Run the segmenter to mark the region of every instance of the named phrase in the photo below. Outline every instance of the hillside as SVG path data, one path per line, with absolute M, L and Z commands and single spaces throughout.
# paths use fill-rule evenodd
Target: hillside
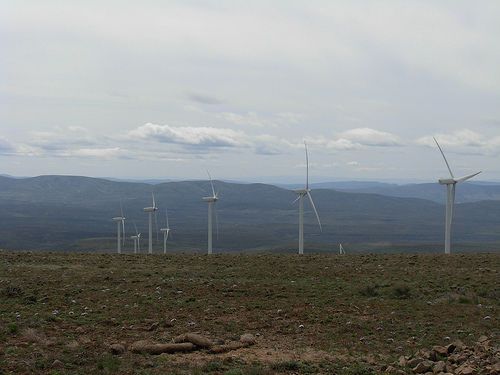
M 134 251 L 130 235 L 135 234 L 133 220 L 142 234 L 141 246 L 144 250 L 147 243 L 148 216 L 142 209 L 152 204 L 152 191 L 159 209 L 157 219 L 159 228 L 165 225 L 165 207 L 168 211 L 173 240 L 168 243 L 170 252 L 202 252 L 206 249 L 207 227 L 207 204 L 200 199 L 212 193 L 209 181 L 168 182 L 154 185 L 72 176 L 41 176 L 36 178 L 16 179 L 0 176 L 0 248 L 10 250 L 114 251 L 116 244 L 116 224 L 111 218 L 120 215 L 120 199 L 126 219 L 126 235 L 125 252 Z M 377 194 L 342 192 L 329 189 L 316 189 L 312 193 L 324 229 L 320 231 L 309 202 L 305 202 L 305 236 L 306 250 L 317 252 L 336 251 L 339 243 L 349 243 L 351 251 L 364 252 L 390 247 L 394 252 L 393 245 L 429 244 L 428 252 L 438 249 L 444 238 L 444 205 L 425 199 L 394 197 Z M 295 247 L 298 235 L 298 204 L 292 204 L 296 197 L 291 191 L 271 185 L 259 184 L 239 184 L 214 181 L 218 196 L 219 240 L 214 242 L 214 249 L 219 252 L 246 251 L 274 251 L 281 246 Z M 480 201 L 455 205 L 452 233 L 452 241 L 457 247 L 477 245 L 488 251 L 496 251 L 500 236 L 500 201 Z M 161 251 L 162 239 L 155 244 L 155 251 Z

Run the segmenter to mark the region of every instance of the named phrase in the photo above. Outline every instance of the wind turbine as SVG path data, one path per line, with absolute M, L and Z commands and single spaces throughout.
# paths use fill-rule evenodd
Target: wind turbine
M 154 211 L 155 215 L 155 221 L 157 225 L 157 219 L 156 212 L 158 209 L 155 204 L 155 201 L 154 194 L 152 191 L 152 203 L 153 203 L 152 207 L 146 207 L 142 210 L 149 213 L 149 246 L 148 250 L 149 254 L 152 254 L 152 214 Z
M 211 184 L 213 196 L 209 197 L 206 197 L 202 198 L 203 202 L 208 202 L 208 254 L 212 254 L 212 203 L 214 204 L 215 210 L 216 221 L 217 231 L 217 239 L 218 237 L 218 227 L 217 206 L 217 202 L 218 198 L 216 193 L 215 192 L 212 179 L 208 171 L 207 171 Z
M 120 255 L 121 252 L 122 240 L 124 245 L 125 237 L 125 229 L 124 224 L 125 218 L 123 214 L 123 210 L 121 200 L 120 198 L 121 217 L 114 217 L 113 220 L 117 222 L 117 251 Z M 121 229 L 123 229 L 123 241 L 121 238 Z
M 166 213 L 166 220 L 167 224 L 166 228 L 161 228 L 160 231 L 164 233 L 164 242 L 163 246 L 164 250 L 164 254 L 166 254 L 166 245 L 169 234 L 171 239 L 172 237 L 172 236 L 170 232 L 169 224 L 168 215 L 167 209 L 165 209 Z
M 136 235 L 131 236 L 131 240 L 132 238 L 134 241 L 134 254 L 140 253 L 140 239 L 141 233 L 138 233 L 138 231 L 135 222 L 133 221 L 136 233 Z
M 293 203 L 299 201 L 299 254 L 303 254 L 303 242 L 304 244 L 303 237 L 303 197 L 307 195 L 313 208 L 317 218 L 320 229 L 322 229 L 321 223 L 313 201 L 310 193 L 311 191 L 308 186 L 308 166 L 309 166 L 307 149 L 306 142 L 304 142 L 306 159 L 306 184 L 305 188 L 299 189 L 293 189 L 293 193 L 300 195 Z
M 343 244 L 340 244 L 339 253 L 340 255 L 344 254 L 344 255 L 346 254 L 344 249 L 342 245 Z
M 454 204 L 455 196 L 455 192 L 456 184 L 467 180 L 482 172 L 480 171 L 473 174 L 458 178 L 455 178 L 452 172 L 445 156 L 437 140 L 433 137 L 443 157 L 451 177 L 449 178 L 441 178 L 438 180 L 439 184 L 446 185 L 447 190 L 446 203 L 445 243 L 445 253 L 450 255 L 450 242 L 451 224 L 453 213 Z

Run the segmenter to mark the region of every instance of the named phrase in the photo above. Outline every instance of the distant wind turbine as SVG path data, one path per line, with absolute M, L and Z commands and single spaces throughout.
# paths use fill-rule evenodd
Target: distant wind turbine
M 157 219 L 156 212 L 158 209 L 155 204 L 155 201 L 154 194 L 152 191 L 152 203 L 153 203 L 152 207 L 146 207 L 142 210 L 149 213 L 149 242 L 148 253 L 151 254 L 153 253 L 152 248 L 152 217 L 153 211 L 155 214 L 155 221 L 157 226 Z
M 434 139 L 443 157 L 451 177 L 449 178 L 441 178 L 438 180 L 439 184 L 446 185 L 447 190 L 446 203 L 445 243 L 445 253 L 450 255 L 450 242 L 451 224 L 453 213 L 454 204 L 455 196 L 455 192 L 456 184 L 467 180 L 475 176 L 481 172 L 481 171 L 459 178 L 455 178 L 452 172 L 445 156 L 436 138 Z
M 213 195 L 210 197 L 206 197 L 202 198 L 203 202 L 208 202 L 208 254 L 212 254 L 212 203 L 214 204 L 216 220 L 217 234 L 217 239 L 218 237 L 218 227 L 217 206 L 217 202 L 218 198 L 216 193 L 215 192 L 212 179 L 208 171 L 207 172 L 211 183 L 212 191 Z
M 117 222 L 117 251 L 120 255 L 121 249 L 122 243 L 122 241 L 124 245 L 125 237 L 125 225 L 124 227 L 125 218 L 123 214 L 123 209 L 122 204 L 120 199 L 121 217 L 114 217 L 113 220 Z M 121 229 L 123 229 L 123 239 L 120 237 L 122 237 L 121 233 Z
M 131 236 L 131 240 L 132 238 L 134 241 L 134 254 L 140 253 L 140 239 L 141 233 L 138 232 L 135 222 L 133 221 L 136 233 L 136 235 Z
M 303 254 L 303 243 L 304 245 L 303 236 L 303 196 L 307 195 L 313 208 L 317 218 L 320 229 L 322 229 L 321 223 L 313 201 L 310 193 L 311 191 L 308 186 L 308 170 L 309 164 L 308 159 L 308 155 L 306 142 L 304 142 L 306 159 L 306 184 L 305 188 L 299 189 L 293 189 L 293 193 L 300 195 L 293 203 L 299 201 L 299 254 Z
M 161 228 L 160 231 L 164 233 L 164 242 L 163 246 L 164 250 L 164 254 L 166 254 L 166 245 L 168 237 L 172 238 L 171 231 L 170 233 L 168 214 L 167 209 L 165 209 L 166 215 L 166 221 L 167 225 L 166 228 Z
M 341 254 L 346 254 L 344 249 L 341 243 L 340 245 L 339 254 L 343 255 Z

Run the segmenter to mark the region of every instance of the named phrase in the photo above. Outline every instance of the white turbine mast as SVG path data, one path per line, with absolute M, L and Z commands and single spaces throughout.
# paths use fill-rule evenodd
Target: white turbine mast
M 138 232 L 137 227 L 135 223 L 135 221 L 133 221 L 134 227 L 135 227 L 136 235 L 131 236 L 131 239 L 135 240 L 134 241 L 134 254 L 140 253 L 140 239 L 141 233 Z
M 156 212 L 158 209 L 155 204 L 155 201 L 154 194 L 152 191 L 152 206 L 150 207 L 146 207 L 142 210 L 149 213 L 149 236 L 148 253 L 151 254 L 153 253 L 152 246 L 152 215 L 154 211 L 155 216 L 155 220 L 156 226 L 157 228 L 157 216 Z
M 307 146 L 305 141 L 304 141 L 306 160 L 306 184 L 305 188 L 299 189 L 293 189 L 293 193 L 300 195 L 293 203 L 299 201 L 299 254 L 304 254 L 303 244 L 304 246 L 303 233 L 303 197 L 307 195 L 309 199 L 317 218 L 320 229 L 322 229 L 321 223 L 316 209 L 310 193 L 311 191 L 308 186 L 308 171 L 309 167 Z
M 123 209 L 121 199 L 120 197 L 120 201 L 121 215 L 120 217 L 114 217 L 113 220 L 117 222 L 117 253 L 121 254 L 122 250 L 122 244 L 124 244 L 125 240 L 125 225 L 124 227 L 125 218 L 123 214 Z M 122 238 L 121 229 L 123 230 L 123 240 Z
M 218 198 L 215 192 L 212 179 L 209 172 L 207 171 L 210 181 L 212 189 L 212 197 L 202 197 L 203 202 L 208 202 L 208 254 L 212 254 L 212 204 L 214 205 L 215 211 L 216 222 L 217 234 L 217 240 L 218 238 L 218 223 L 217 206 L 217 202 Z
M 163 247 L 164 253 L 165 255 L 166 253 L 166 245 L 168 237 L 172 238 L 172 237 L 169 226 L 168 212 L 166 208 L 165 207 L 166 217 L 166 222 L 167 224 L 165 228 L 161 228 L 160 231 L 164 233 Z
M 342 243 L 341 245 L 340 243 L 339 254 L 343 255 L 343 254 L 345 255 L 346 254 L 344 249 L 342 245 Z
M 453 174 L 446 158 L 437 140 L 433 137 L 443 157 L 450 175 L 450 178 L 441 178 L 438 180 L 439 184 L 446 185 L 447 190 L 446 201 L 446 211 L 445 234 L 445 253 L 450 255 L 450 244 L 451 228 L 451 224 L 453 213 L 455 196 L 455 192 L 456 184 L 467 180 L 475 176 L 481 172 L 481 171 L 459 178 L 455 178 Z

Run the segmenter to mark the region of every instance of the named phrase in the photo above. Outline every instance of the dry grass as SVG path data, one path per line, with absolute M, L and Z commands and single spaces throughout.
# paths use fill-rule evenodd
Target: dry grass
M 101 373 L 140 374 L 177 374 L 362 373 L 371 374 L 370 362 L 387 362 L 404 354 L 413 354 L 417 349 L 444 344 L 456 338 L 470 344 L 481 335 L 494 335 L 499 333 L 500 281 L 500 254 L 424 255 L 176 255 L 136 255 L 63 253 L 0 252 L 0 373 L 75 374 Z M 168 344 L 175 336 L 196 331 L 214 341 L 234 342 L 245 332 L 257 335 L 256 345 L 222 354 L 211 354 L 204 350 L 185 353 L 155 355 L 135 354 L 128 350 L 118 355 L 112 355 L 109 349 L 112 344 L 122 343 L 126 346 L 140 340 L 152 340 Z

